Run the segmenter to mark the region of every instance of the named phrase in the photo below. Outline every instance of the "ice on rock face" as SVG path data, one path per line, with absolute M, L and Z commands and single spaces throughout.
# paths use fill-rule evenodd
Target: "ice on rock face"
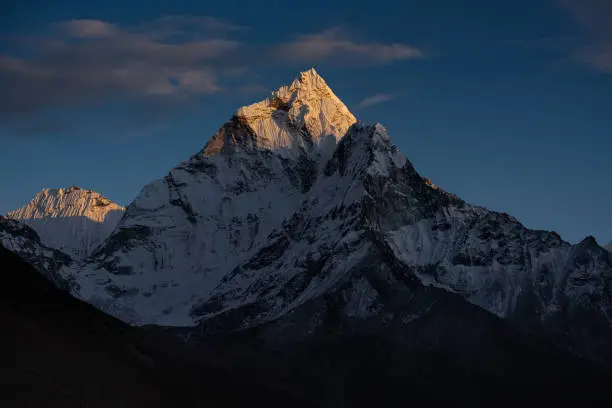
M 97 192 L 76 187 L 68 188 L 44 189 L 29 203 L 23 207 L 8 213 L 8 217 L 24 223 L 36 231 L 45 245 L 62 251 L 76 257 L 82 257 L 87 255 L 98 245 L 109 236 L 124 213 L 124 207 L 117 205 L 101 195 Z

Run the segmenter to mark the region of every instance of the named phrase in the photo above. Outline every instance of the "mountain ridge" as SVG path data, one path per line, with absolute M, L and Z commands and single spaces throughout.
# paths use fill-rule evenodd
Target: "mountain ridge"
M 44 188 L 25 206 L 7 213 L 7 217 L 24 223 L 35 230 L 46 245 L 70 254 L 74 257 L 82 257 L 87 255 L 110 234 L 122 216 L 125 208 L 94 191 L 73 186 L 68 188 Z

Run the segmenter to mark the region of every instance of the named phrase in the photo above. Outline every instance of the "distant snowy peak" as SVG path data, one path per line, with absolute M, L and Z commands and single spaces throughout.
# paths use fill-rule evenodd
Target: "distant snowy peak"
M 75 186 L 68 188 L 51 189 L 46 188 L 36 195 L 32 201 L 23 207 L 8 213 L 8 217 L 19 220 L 34 219 L 39 219 L 53 217 L 86 217 L 95 222 L 101 223 L 105 221 L 107 217 L 114 215 L 113 211 L 123 211 L 125 208 L 111 201 L 95 191 L 83 189 Z
M 204 153 L 208 156 L 223 152 L 232 152 L 237 148 L 266 149 L 275 150 L 286 156 L 293 156 L 311 153 L 314 147 L 319 147 L 323 144 L 331 149 L 356 121 L 354 116 L 328 86 L 324 80 L 313 68 L 300 74 L 291 85 L 280 88 L 263 101 L 238 109 L 230 123 L 233 124 L 231 131 L 225 126 L 217 133 L 206 147 Z
M 69 188 L 49 189 L 45 188 L 31 201 L 25 206 L 6 214 L 9 218 L 23 222 L 35 230 L 45 245 L 61 250 L 77 257 L 85 256 L 110 234 L 124 213 L 125 208 L 111 201 L 95 191 L 87 190 L 74 186 Z

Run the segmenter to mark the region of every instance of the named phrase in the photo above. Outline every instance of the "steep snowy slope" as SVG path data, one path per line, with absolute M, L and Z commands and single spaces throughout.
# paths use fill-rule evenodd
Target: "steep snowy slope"
M 120 298 L 123 308 L 133 307 L 141 313 L 143 321 L 177 325 L 192 325 L 195 321 L 188 315 L 191 308 L 206 297 L 227 271 L 254 254 L 280 222 L 294 213 L 321 171 L 320 167 L 332 154 L 339 139 L 356 120 L 315 71 L 311 70 L 300 75 L 291 86 L 282 88 L 265 101 L 238 110 L 235 116 L 219 130 L 203 150 L 171 171 L 168 176 L 145 187 L 126 211 L 126 215 L 110 238 L 93 254 L 84 270 L 76 273 L 82 278 L 80 291 L 96 303 L 97 299 Z M 103 286 L 93 282 L 107 282 Z
M 8 213 L 8 217 L 25 223 L 36 231 L 45 245 L 58 249 L 75 257 L 86 256 L 110 234 L 123 214 L 124 208 L 112 202 L 94 191 L 73 187 L 64 189 L 44 189 L 26 206 Z
M 180 326 L 200 324 L 213 331 L 229 331 L 261 325 L 290 315 L 317 300 L 342 293 L 342 312 L 354 319 L 383 319 L 393 311 L 384 300 L 404 285 L 432 285 L 460 295 L 472 303 L 530 329 L 561 334 L 567 343 L 612 362 L 611 330 L 612 302 L 612 256 L 590 238 L 573 247 L 553 232 L 527 230 L 514 218 L 465 203 L 420 176 L 406 158 L 393 145 L 383 125 L 368 126 L 357 121 L 314 70 L 301 74 L 290 87 L 283 87 L 266 100 L 239 110 L 198 154 L 176 167 L 163 179 L 147 185 L 129 207 L 114 233 L 85 261 L 62 271 L 78 280 L 73 290 L 102 309 L 114 305 L 110 312 L 130 322 Z M 321 321 L 315 314 L 303 316 L 316 327 Z M 374 264 L 388 265 L 385 273 L 375 273 Z M 407 310 L 402 318 L 411 319 Z

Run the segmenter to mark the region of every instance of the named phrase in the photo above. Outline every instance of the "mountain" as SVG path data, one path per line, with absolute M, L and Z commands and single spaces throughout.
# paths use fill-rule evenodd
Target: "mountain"
M 71 280 L 70 276 L 64 278 L 57 272 L 64 266 L 71 265 L 73 261 L 71 257 L 60 251 L 49 247 L 41 243 L 40 238 L 36 232 L 28 226 L 17 221 L 0 216 L 0 246 L 15 253 L 34 267 L 44 276 L 58 287 L 64 290 L 69 290 L 70 286 L 66 279 Z
M 572 246 L 553 232 L 529 230 L 511 216 L 472 205 L 423 178 L 395 146 L 383 125 L 358 122 L 315 70 L 309 70 L 265 100 L 238 110 L 199 152 L 170 171 L 167 176 L 144 187 L 127 209 L 111 234 L 86 257 L 69 257 L 43 244 L 33 230 L 10 219 L 0 222 L 0 239 L 60 286 L 100 309 L 138 327 L 129 327 L 108 316 L 93 317 L 91 308 L 79 318 L 64 310 L 47 323 L 42 317 L 27 326 L 43 330 L 40 343 L 14 342 L 24 348 L 9 355 L 32 355 L 21 376 L 42 372 L 54 379 L 65 355 L 66 364 L 101 368 L 100 381 L 82 374 L 84 368 L 69 368 L 63 375 L 75 375 L 67 383 L 89 378 L 96 386 L 93 396 L 127 395 L 128 406 L 139 406 L 139 399 L 153 383 L 159 405 L 191 405 L 173 399 L 191 393 L 197 384 L 210 386 L 200 395 L 212 398 L 218 395 L 251 397 L 257 393 L 235 383 L 240 378 L 257 379 L 265 389 L 284 388 L 307 404 L 354 408 L 396 405 L 398 400 L 418 405 L 503 406 L 596 402 L 608 395 L 612 362 L 612 256 L 589 237 Z M 30 284 L 11 290 L 16 302 L 33 298 L 42 301 L 41 313 L 57 302 L 27 289 Z M 70 339 L 47 354 L 34 347 L 47 343 L 48 330 Z M 193 352 L 179 352 L 162 334 L 172 334 L 185 340 Z M 83 364 L 74 342 L 82 338 L 87 347 Z M 28 319 L 19 315 L 5 331 L 20 333 L 14 324 Z M 207 369 L 186 364 L 197 356 Z M 213 375 L 219 367 L 230 368 L 226 377 Z M 133 363 L 134 354 L 149 368 Z M 118 352 L 107 359 L 108 345 Z M 77 381 L 75 389 L 90 389 Z M 102 317 L 113 323 L 98 325 Z M 38 361 L 51 361 L 40 369 Z M 30 376 L 21 383 L 37 382 Z
M 553 232 L 529 230 L 511 216 L 466 203 L 423 178 L 393 143 L 382 124 L 366 125 L 355 118 L 314 70 L 302 73 L 290 86 L 281 88 L 264 101 L 240 109 L 197 154 L 171 170 L 167 176 L 144 187 L 111 234 L 87 259 L 62 268 L 62 275 L 73 278 L 72 291 L 98 307 L 131 323 L 199 327 L 194 329 L 211 335 L 245 330 L 283 321 L 309 326 L 312 333 L 325 326 L 330 306 L 336 321 L 367 322 L 406 322 L 423 317 L 409 307 L 414 289 L 432 287 L 456 295 L 526 331 L 552 340 L 599 363 L 612 366 L 612 257 L 590 237 L 572 246 Z M 289 336 L 298 341 L 309 332 Z
M 606 249 L 611 252 L 612 252 L 612 242 L 611 242 L 605 246 L 603 247 Z
M 29 264 L 0 244 L 0 326 L 4 330 L 0 343 L 0 375 L 3 379 L 0 385 L 0 406 L 8 408 L 17 407 L 163 407 L 178 406 L 201 407 L 237 407 L 247 401 L 255 406 L 303 406 L 278 388 L 268 388 L 252 378 L 247 377 L 205 352 L 196 353 L 166 334 L 129 326 L 72 297 L 51 284 Z
M 32 201 L 23 207 L 8 213 L 8 217 L 24 223 L 36 231 L 45 245 L 62 251 L 74 257 L 82 257 L 87 255 L 110 234 L 126 209 L 116 204 L 94 191 L 82 189 L 78 187 L 71 188 L 43 189 Z

